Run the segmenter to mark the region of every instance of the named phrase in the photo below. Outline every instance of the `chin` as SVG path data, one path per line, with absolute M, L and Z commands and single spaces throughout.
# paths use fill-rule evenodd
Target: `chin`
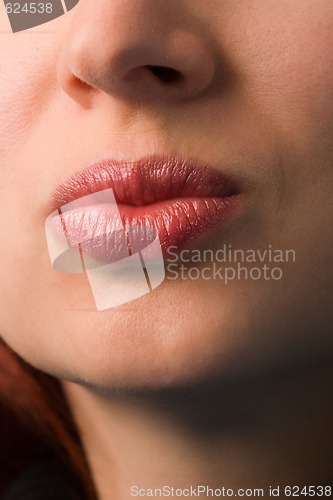
M 246 309 L 243 309 L 245 316 L 239 312 L 238 303 L 231 303 L 231 298 L 218 296 L 215 289 L 205 285 L 199 287 L 189 283 L 169 284 L 131 303 L 100 313 L 67 312 L 64 327 L 61 333 L 61 347 L 59 343 L 59 335 L 56 331 L 50 332 L 45 349 L 45 358 L 49 361 L 41 368 L 60 378 L 103 389 L 134 390 L 157 389 L 199 384 L 205 381 L 229 375 L 244 365 L 247 356 Z

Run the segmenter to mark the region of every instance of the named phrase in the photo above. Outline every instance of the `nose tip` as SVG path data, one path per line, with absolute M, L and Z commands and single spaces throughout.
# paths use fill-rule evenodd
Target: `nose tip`
M 97 3 L 93 1 L 95 7 L 90 16 L 84 9 L 90 2 L 83 0 L 77 7 L 74 17 L 71 21 L 58 65 L 58 79 L 65 92 L 76 101 L 83 102 L 100 93 L 138 99 L 152 99 L 177 100 L 194 98 L 206 90 L 214 79 L 215 69 L 214 55 L 206 40 L 193 28 L 179 26 L 176 16 L 166 16 L 162 19 L 153 8 L 145 12 L 137 8 L 128 13 L 128 2 L 124 0 L 120 3 L 116 0 L 115 4 L 106 0 L 101 0 Z M 138 1 L 138 5 L 146 7 L 154 3 Z

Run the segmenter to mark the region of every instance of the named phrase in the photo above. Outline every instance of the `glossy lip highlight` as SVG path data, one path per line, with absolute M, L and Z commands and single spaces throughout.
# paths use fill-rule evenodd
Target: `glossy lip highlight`
M 63 205 L 86 195 L 95 193 L 102 190 L 112 188 L 117 202 L 122 204 L 140 206 L 151 204 L 162 200 L 178 198 L 208 198 L 219 197 L 223 198 L 240 194 L 240 189 L 231 178 L 216 170 L 206 165 L 202 166 L 197 165 L 192 161 L 177 158 L 161 157 L 149 157 L 131 162 L 127 161 L 103 160 L 73 175 L 56 189 L 53 198 L 55 205 L 54 209 L 58 209 Z
M 53 210 L 60 210 L 62 206 L 93 193 L 96 205 L 63 212 L 63 222 L 66 227 L 67 236 L 73 246 L 78 246 L 81 240 L 91 236 L 91 245 L 85 250 L 100 261 L 109 262 L 116 252 L 113 238 L 108 237 L 114 230 L 112 217 L 109 213 L 102 191 L 111 188 L 113 192 L 124 226 L 144 226 L 157 229 L 163 252 L 170 246 L 182 247 L 195 238 L 228 222 L 239 204 L 241 191 L 234 181 L 222 173 L 210 167 L 197 165 L 193 162 L 177 158 L 161 157 L 149 157 L 134 162 L 105 160 L 75 174 L 57 188 L 53 196 Z M 93 242 L 96 231 L 105 235 L 102 242 L 99 237 L 98 245 Z M 98 200 L 99 192 L 101 193 L 100 205 Z

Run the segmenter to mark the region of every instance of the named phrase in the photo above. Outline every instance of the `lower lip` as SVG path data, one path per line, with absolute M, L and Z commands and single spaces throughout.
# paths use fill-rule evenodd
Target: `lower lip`
M 240 195 L 236 195 L 223 198 L 183 198 L 168 200 L 141 207 L 117 204 L 123 226 L 136 226 L 152 228 L 157 231 L 163 254 L 166 255 L 168 248 L 175 247 L 179 250 L 202 235 L 224 228 L 237 213 L 240 203 Z M 91 257 L 103 263 L 108 263 L 116 260 L 122 256 L 123 249 L 120 242 L 115 235 L 119 230 L 112 215 L 112 208 L 106 204 L 101 204 L 63 212 L 56 223 L 58 233 L 66 230 L 66 236 L 71 246 L 82 247 L 84 241 L 84 251 Z

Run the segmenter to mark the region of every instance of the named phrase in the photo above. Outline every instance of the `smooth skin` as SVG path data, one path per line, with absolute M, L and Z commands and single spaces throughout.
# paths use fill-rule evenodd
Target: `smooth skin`
M 165 483 L 222 484 L 243 487 L 255 487 L 269 483 L 323 481 L 332 462 L 331 404 L 328 392 L 332 382 L 333 326 L 332 292 L 333 202 L 333 6 L 331 0 L 98 0 L 82 0 L 69 14 L 38 28 L 15 34 L 10 33 L 4 8 L 0 7 L 0 61 L 2 72 L 0 87 L 0 188 L 1 336 L 25 360 L 62 380 L 82 432 L 101 499 L 130 498 L 128 484 L 140 480 L 145 486 Z M 133 302 L 99 313 L 79 307 L 86 301 L 88 286 L 84 277 L 58 273 L 50 266 L 43 225 L 50 212 L 50 199 L 57 185 L 76 172 L 103 158 L 135 160 L 153 154 L 172 154 L 207 163 L 241 181 L 245 208 L 226 231 L 218 229 L 203 244 L 214 249 L 226 244 L 243 249 L 294 249 L 297 260 L 284 266 L 282 280 L 236 280 L 226 285 L 221 280 L 165 281 L 157 290 Z M 147 70 L 147 64 L 175 69 L 182 78 L 170 83 L 162 82 Z M 244 421 L 254 423 L 244 429 Z

